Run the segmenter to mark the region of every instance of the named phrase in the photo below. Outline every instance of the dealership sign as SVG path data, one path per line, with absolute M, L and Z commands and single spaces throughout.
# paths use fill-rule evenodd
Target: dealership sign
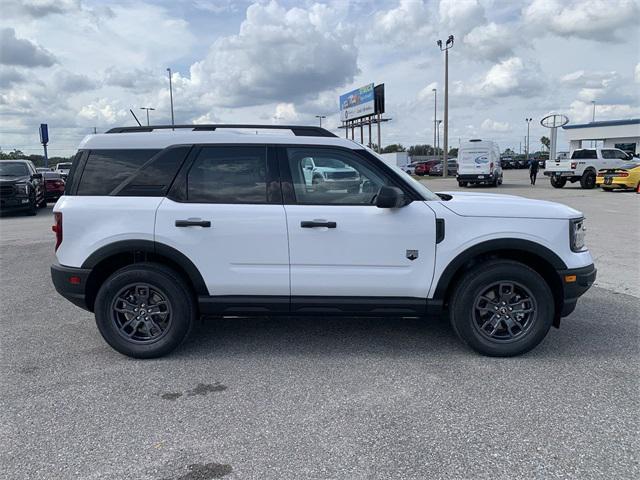
M 375 105 L 374 84 L 372 83 L 347 93 L 340 96 L 340 110 L 341 120 L 344 121 L 351 120 L 370 115 L 375 114 Z

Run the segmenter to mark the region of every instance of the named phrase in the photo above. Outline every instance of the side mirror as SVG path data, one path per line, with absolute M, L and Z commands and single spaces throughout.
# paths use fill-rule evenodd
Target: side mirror
M 379 208 L 399 208 L 405 205 L 405 199 L 404 194 L 402 190 L 396 187 L 386 186 L 382 185 L 379 190 L 376 199 L 376 206 Z
M 32 178 L 35 179 L 43 180 L 42 179 L 43 177 L 41 173 L 34 173 L 33 175 L 32 173 Z

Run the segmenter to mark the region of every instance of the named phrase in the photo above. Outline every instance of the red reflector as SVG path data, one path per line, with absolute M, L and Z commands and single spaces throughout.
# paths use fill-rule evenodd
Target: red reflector
M 62 222 L 62 212 L 54 212 L 54 217 L 55 225 L 52 226 L 52 230 L 56 235 L 56 239 L 55 250 L 57 250 L 62 242 L 63 237 Z
M 629 176 L 628 172 L 621 172 L 619 173 L 618 173 L 614 176 L 621 177 L 627 177 Z
M 76 276 L 72 276 L 70 277 L 69 278 L 69 283 L 74 285 L 78 285 L 82 282 L 81 281 L 80 277 Z

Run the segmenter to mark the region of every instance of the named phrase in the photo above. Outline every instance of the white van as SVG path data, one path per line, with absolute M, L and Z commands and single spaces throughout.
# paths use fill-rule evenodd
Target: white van
M 500 158 L 500 151 L 496 142 L 478 139 L 472 139 L 467 142 L 463 142 L 459 148 L 458 159 L 458 172 L 457 177 L 459 186 L 464 187 L 470 184 L 487 184 L 495 187 L 501 184 L 503 179 L 503 175 Z

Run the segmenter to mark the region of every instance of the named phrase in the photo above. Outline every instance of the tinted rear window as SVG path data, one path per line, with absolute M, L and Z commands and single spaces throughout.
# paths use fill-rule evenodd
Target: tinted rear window
M 89 154 L 79 184 L 77 192 L 78 195 L 108 195 L 125 180 L 129 178 L 133 173 L 160 150 L 146 150 L 92 150 Z
M 133 177 L 113 193 L 119 196 L 165 196 L 174 178 L 190 150 L 192 146 L 181 146 L 167 149 L 147 162 Z
M 574 151 L 571 158 L 574 159 L 596 159 L 597 155 L 595 150 L 577 150 L 575 151 Z

